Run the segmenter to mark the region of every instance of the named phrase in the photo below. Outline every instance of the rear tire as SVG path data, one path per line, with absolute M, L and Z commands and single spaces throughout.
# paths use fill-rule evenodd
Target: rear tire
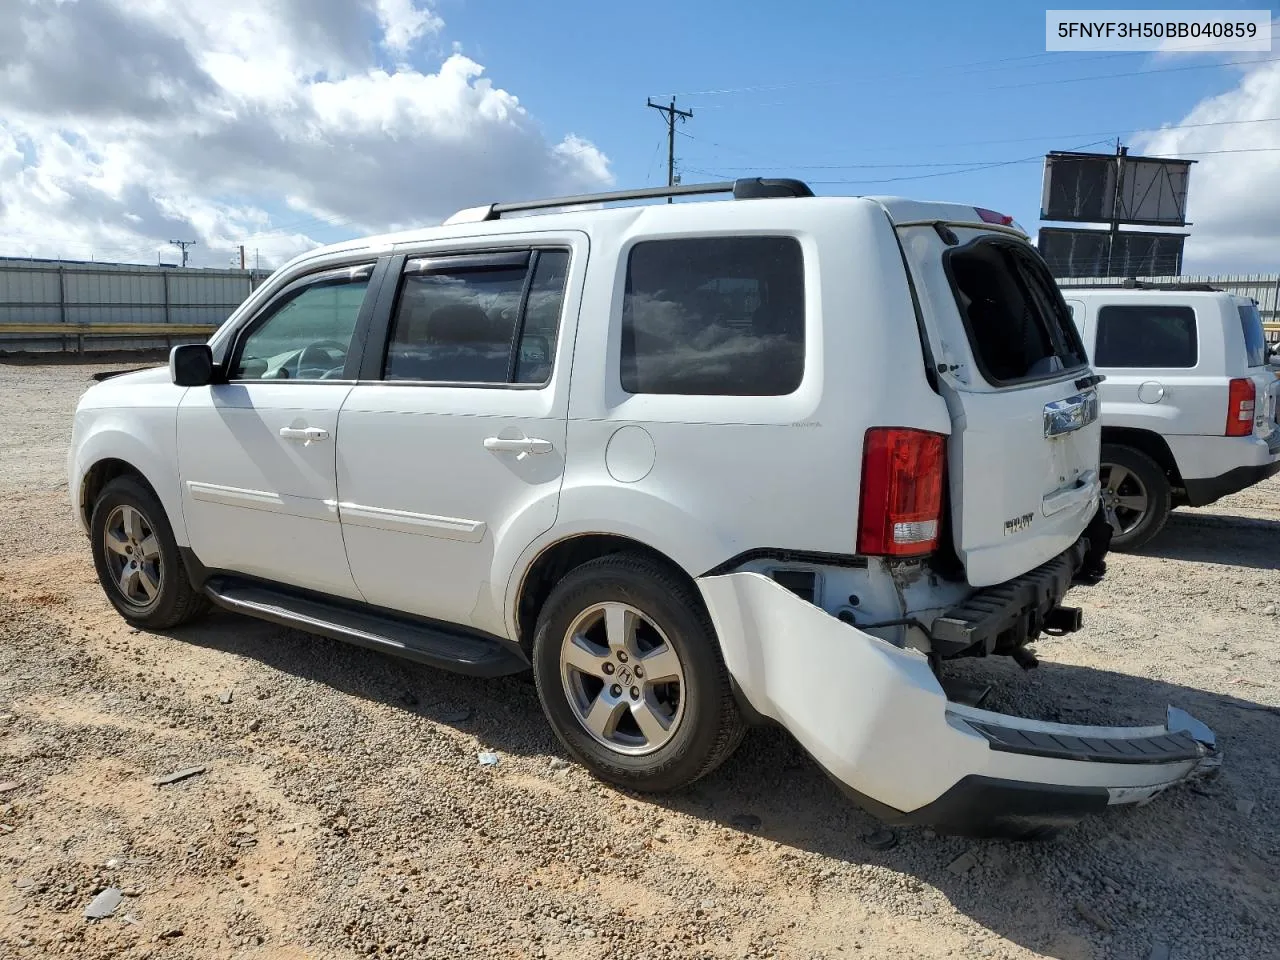
M 92 552 L 98 577 L 108 599 L 126 621 L 132 625 L 152 630 L 168 629 L 189 621 L 204 613 L 208 607 L 205 598 L 193 589 L 163 507 L 148 487 L 136 477 L 120 476 L 106 484 L 94 506 L 90 524 Z
M 1104 444 L 1101 449 L 1101 471 L 1103 506 L 1113 531 L 1111 549 L 1120 552 L 1129 552 L 1142 548 L 1164 528 L 1172 508 L 1172 493 L 1169 481 L 1160 465 L 1142 450 L 1122 445 Z
M 540 613 L 533 646 L 533 670 L 538 693 L 549 723 L 568 752 L 597 777 L 632 790 L 660 792 L 684 787 L 718 767 L 740 744 L 745 729 L 711 623 L 698 596 L 685 580 L 660 563 L 638 554 L 619 554 L 599 558 L 575 568 L 556 585 Z

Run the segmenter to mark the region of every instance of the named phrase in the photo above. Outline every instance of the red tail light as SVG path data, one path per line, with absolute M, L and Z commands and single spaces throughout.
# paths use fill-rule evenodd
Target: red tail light
M 1256 390 L 1254 382 L 1251 378 L 1231 379 L 1229 386 L 1229 400 L 1226 424 L 1226 436 L 1247 436 L 1252 434 L 1255 412 Z
M 945 437 L 939 434 L 904 428 L 871 428 L 865 438 L 857 550 L 862 555 L 915 556 L 930 553 L 938 545 L 945 457 Z
M 978 215 L 983 222 L 1007 226 L 1014 224 L 1014 218 L 986 208 L 975 208 Z

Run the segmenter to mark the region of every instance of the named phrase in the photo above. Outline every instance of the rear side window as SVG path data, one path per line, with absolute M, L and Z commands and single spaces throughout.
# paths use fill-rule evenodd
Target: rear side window
M 406 262 L 384 368 L 384 380 L 448 383 L 541 384 L 549 380 L 563 301 L 569 257 L 567 250 L 548 250 L 494 255 L 425 258 Z
M 1266 362 L 1267 346 L 1263 324 L 1257 308 L 1253 303 L 1237 305 L 1242 325 L 1247 356 L 1247 365 L 1251 367 L 1264 366 Z
M 1143 305 L 1106 305 L 1098 310 L 1094 364 L 1099 367 L 1132 368 L 1191 368 L 1197 365 L 1198 348 L 1195 312 L 1190 306 Z
M 944 254 L 957 303 L 980 369 L 989 383 L 1004 384 L 1051 376 L 1086 365 L 1087 359 L 1071 314 L 1043 263 L 1025 245 L 998 239 L 983 239 Z
M 721 237 L 640 242 L 633 247 L 629 257 L 622 319 L 621 384 L 631 394 L 766 396 L 789 394 L 799 387 L 804 369 L 804 289 L 803 256 L 798 240 L 788 237 Z

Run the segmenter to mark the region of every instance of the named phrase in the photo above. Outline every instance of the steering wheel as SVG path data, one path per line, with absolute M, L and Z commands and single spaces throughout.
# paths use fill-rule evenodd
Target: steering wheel
M 299 354 L 295 366 L 297 379 L 323 379 L 332 374 L 336 366 L 339 370 L 345 362 L 348 344 L 335 340 L 320 340 L 305 346 Z M 322 359 L 312 354 L 321 354 Z

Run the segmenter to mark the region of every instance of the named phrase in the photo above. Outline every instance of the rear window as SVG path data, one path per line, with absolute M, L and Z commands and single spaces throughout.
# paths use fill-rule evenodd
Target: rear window
M 945 264 L 979 368 L 988 381 L 997 385 L 1048 377 L 1084 366 L 1088 360 L 1069 311 L 1045 265 L 1024 245 L 1001 239 L 985 238 L 945 253 Z
M 1099 309 L 1094 361 L 1097 367 L 1136 368 L 1191 368 L 1196 366 L 1198 350 L 1195 313 L 1190 306 L 1141 305 L 1105 306 Z
M 787 395 L 801 383 L 804 365 L 804 281 L 802 252 L 798 241 L 790 237 L 755 236 L 660 240 L 637 243 L 629 255 L 622 321 L 621 385 L 630 394 L 659 394 L 751 396 Z
M 1267 354 L 1267 346 L 1263 324 L 1259 312 L 1253 303 L 1237 305 L 1242 325 L 1247 356 L 1247 366 L 1252 367 L 1262 366 L 1266 364 Z

